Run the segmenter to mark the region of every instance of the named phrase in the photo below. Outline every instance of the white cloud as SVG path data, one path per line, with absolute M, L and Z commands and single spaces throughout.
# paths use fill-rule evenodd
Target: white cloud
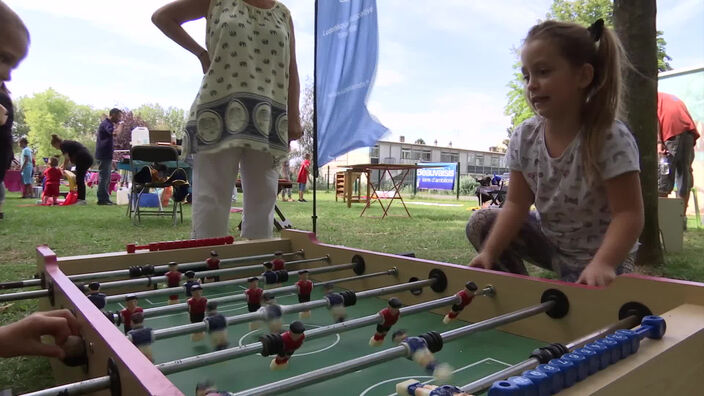
M 128 39 L 134 43 L 174 51 L 179 50 L 183 51 L 179 46 L 166 44 L 171 42 L 151 21 L 151 15 L 159 8 L 171 1 L 165 0 L 142 1 L 138 0 L 123 0 L 118 3 L 100 0 L 5 0 L 11 8 L 21 15 L 23 11 L 32 11 L 52 15 L 59 19 L 78 19 L 91 26 L 92 29 L 100 29 L 108 31 Z M 188 22 L 183 28 L 199 42 L 204 44 L 205 30 L 205 20 Z M 34 31 L 36 27 L 28 26 L 30 31 Z
M 701 15 L 704 9 L 704 2 L 701 0 L 682 0 L 676 1 L 668 0 L 658 0 L 657 29 L 667 31 L 691 23 L 690 27 L 696 30 L 702 31 L 701 25 L 701 21 L 693 20 L 697 15 Z M 669 7 L 665 7 L 665 1 Z
M 421 17 L 434 29 L 464 36 L 484 37 L 491 38 L 497 30 L 514 33 L 521 37 L 536 20 L 544 17 L 550 3 L 546 0 L 528 2 L 520 0 L 482 1 L 453 0 L 429 1 L 384 0 L 385 5 L 390 9 L 407 11 L 417 17 Z M 383 21 L 384 15 L 380 12 L 380 21 Z M 396 17 L 398 15 L 391 15 L 387 18 Z
M 400 111 L 392 109 L 377 101 L 370 101 L 368 105 L 371 113 L 379 118 L 380 122 L 391 130 L 390 136 L 384 138 L 388 140 L 396 140 L 401 136 L 405 136 L 406 141 L 414 141 L 420 137 L 430 144 L 437 138 L 439 146 L 447 146 L 450 141 L 455 148 L 486 150 L 491 146 L 498 145 L 506 136 L 506 128 L 511 122 L 503 113 L 503 103 L 496 101 L 493 97 L 483 94 L 451 92 L 437 97 L 427 103 L 426 110 L 413 112 Z
M 375 83 L 375 87 L 386 87 L 401 83 L 403 83 L 406 79 L 404 75 L 396 70 L 385 67 L 378 67 Z

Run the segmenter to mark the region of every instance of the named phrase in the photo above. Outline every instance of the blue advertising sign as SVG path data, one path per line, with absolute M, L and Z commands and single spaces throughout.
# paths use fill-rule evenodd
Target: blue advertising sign
M 417 169 L 416 184 L 417 188 L 422 189 L 453 190 L 455 185 L 457 168 L 457 163 L 421 163 L 417 165 L 432 165 L 437 167 Z
M 321 166 L 356 148 L 373 146 L 388 129 L 368 113 L 366 101 L 373 85 L 377 63 L 378 51 L 378 33 L 376 0 L 325 0 L 318 2 L 317 27 L 317 54 L 316 58 L 318 163 Z

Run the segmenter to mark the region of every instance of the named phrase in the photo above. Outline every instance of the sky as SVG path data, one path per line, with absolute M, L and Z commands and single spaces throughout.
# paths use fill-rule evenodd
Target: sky
M 518 60 L 515 52 L 530 27 L 547 14 L 552 0 L 377 0 L 379 31 L 379 61 L 375 84 L 368 101 L 369 111 L 391 130 L 383 140 L 398 140 L 402 135 L 410 142 L 422 137 L 428 144 L 437 139 L 439 145 L 479 150 L 500 144 L 511 121 L 503 113 L 508 90 L 506 86 L 513 76 L 512 65 Z M 201 81 L 202 73 L 197 59 L 164 36 L 150 21 L 151 14 L 168 0 L 4 0 L 24 20 L 31 34 L 32 41 L 28 57 L 13 74 L 8 86 L 15 97 L 41 92 L 51 87 L 78 103 L 100 108 L 115 107 L 135 108 L 146 102 L 189 109 Z M 680 69 L 704 65 L 704 0 L 658 0 L 657 29 L 663 31 L 672 68 Z M 314 0 L 282 0 L 292 13 L 295 29 L 297 59 L 302 86 L 313 82 Z M 184 28 L 198 41 L 204 43 L 205 22 L 201 20 L 187 23 Z

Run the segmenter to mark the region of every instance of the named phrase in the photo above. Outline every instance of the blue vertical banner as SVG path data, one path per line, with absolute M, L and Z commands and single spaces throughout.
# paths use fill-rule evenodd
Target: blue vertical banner
M 376 0 L 322 0 L 318 2 L 316 20 L 317 28 L 316 85 L 318 167 L 322 166 L 339 156 L 357 148 L 373 146 L 388 130 L 369 114 L 366 105 L 368 95 L 373 85 L 378 57 L 378 32 Z
M 416 187 L 419 189 L 454 190 L 456 178 L 457 163 L 419 163 L 418 165 L 433 166 L 431 167 L 418 169 L 416 173 Z

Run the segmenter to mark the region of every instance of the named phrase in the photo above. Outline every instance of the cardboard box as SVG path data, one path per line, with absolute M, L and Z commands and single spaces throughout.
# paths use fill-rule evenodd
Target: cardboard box
M 171 130 L 149 130 L 149 144 L 156 144 L 163 143 L 170 144 L 171 142 Z

